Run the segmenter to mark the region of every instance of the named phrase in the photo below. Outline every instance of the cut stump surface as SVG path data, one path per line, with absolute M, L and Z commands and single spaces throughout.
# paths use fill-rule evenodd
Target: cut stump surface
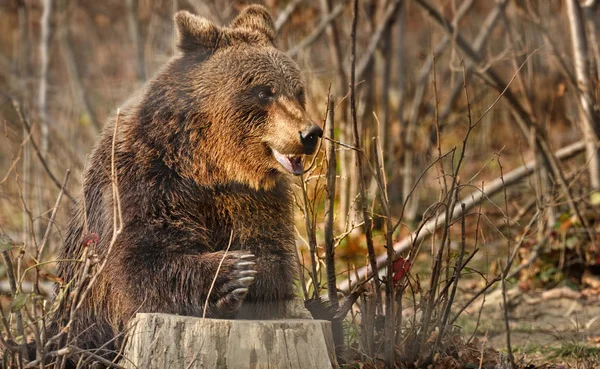
M 231 320 L 209 319 L 163 314 L 140 313 L 133 319 L 121 364 L 127 368 L 161 369 L 166 368 L 187 368 L 244 369 L 252 368 L 303 369 L 317 369 L 338 368 L 336 360 L 330 322 L 319 320 Z

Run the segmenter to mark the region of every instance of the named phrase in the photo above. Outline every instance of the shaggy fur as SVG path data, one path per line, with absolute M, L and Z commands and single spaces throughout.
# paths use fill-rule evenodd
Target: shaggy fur
M 302 142 L 302 132 L 315 127 L 306 115 L 303 82 L 298 66 L 273 45 L 275 30 L 269 13 L 261 6 L 249 6 L 227 27 L 219 27 L 186 11 L 175 15 L 180 51 L 138 95 L 121 108 L 117 127 L 115 160 L 124 227 L 109 256 L 107 250 L 113 231 L 113 205 L 111 183 L 111 150 L 116 116 L 108 123 L 88 165 L 83 188 L 84 202 L 80 201 L 72 213 L 60 259 L 79 259 L 82 253 L 82 240 L 86 234 L 95 233 L 100 239 L 94 250 L 101 260 L 108 256 L 108 267 L 99 277 L 71 329 L 77 347 L 99 348 L 124 329 L 136 312 L 158 312 L 201 317 L 208 290 L 232 234 L 231 247 L 222 265 L 208 303 L 207 316 L 219 318 L 275 318 L 281 316 L 285 302 L 293 298 L 293 282 L 296 274 L 294 228 L 290 175 L 274 157 L 273 150 L 289 155 L 310 154 L 315 148 Z M 66 281 L 71 280 L 80 266 L 76 263 L 62 262 L 58 274 Z M 64 323 L 66 309 L 63 305 L 58 313 Z M 115 351 L 120 339 L 104 348 Z M 87 230 L 84 224 L 84 210 L 87 220 Z

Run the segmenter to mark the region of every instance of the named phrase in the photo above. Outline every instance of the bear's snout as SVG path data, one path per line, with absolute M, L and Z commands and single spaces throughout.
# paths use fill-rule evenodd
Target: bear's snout
M 321 128 L 317 125 L 311 122 L 311 125 L 304 130 L 299 132 L 300 139 L 303 147 L 304 154 L 309 154 L 307 155 L 313 154 L 316 148 L 319 138 L 322 137 L 323 132 Z

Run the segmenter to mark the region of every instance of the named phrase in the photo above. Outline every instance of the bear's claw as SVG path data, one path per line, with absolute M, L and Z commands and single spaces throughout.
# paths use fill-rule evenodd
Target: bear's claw
M 256 255 L 247 252 L 241 253 L 236 253 L 232 256 L 236 260 L 233 265 L 235 271 L 230 281 L 225 285 L 225 290 L 230 290 L 226 294 L 217 301 L 216 305 L 223 315 L 227 317 L 235 314 L 241 306 L 248 293 L 248 289 L 255 279 L 257 272 L 255 269 L 255 265 Z
M 221 298 L 217 301 L 216 306 L 221 312 L 225 317 L 229 317 L 229 315 L 234 313 L 239 310 L 240 307 L 248 293 L 248 288 L 244 287 L 239 287 L 241 288 L 236 288 Z
M 256 273 L 255 267 L 256 263 L 253 261 L 257 258 L 252 254 L 243 254 L 237 258 L 240 260 L 234 265 L 237 270 L 236 277 L 237 281 L 232 282 L 242 288 L 246 288 L 250 286 L 254 280 Z
M 243 271 L 238 271 L 237 273 L 239 277 L 253 277 L 256 275 L 257 271 L 255 270 L 241 270 Z
M 254 280 L 254 277 L 241 277 L 243 278 L 239 278 L 238 281 L 239 282 L 241 283 L 250 285 Z
M 237 297 L 242 299 L 247 295 L 248 291 L 248 289 L 246 288 L 239 288 L 232 291 L 231 294 Z

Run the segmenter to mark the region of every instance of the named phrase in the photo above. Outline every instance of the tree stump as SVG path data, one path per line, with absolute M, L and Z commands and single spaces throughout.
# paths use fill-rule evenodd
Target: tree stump
M 120 364 L 127 368 L 161 369 L 166 368 L 203 368 L 234 369 L 263 368 L 294 369 L 315 369 L 338 368 L 335 354 L 330 321 L 297 319 L 285 320 L 231 320 L 211 319 L 152 313 L 141 313 L 136 315 L 131 324 L 126 346 Z

